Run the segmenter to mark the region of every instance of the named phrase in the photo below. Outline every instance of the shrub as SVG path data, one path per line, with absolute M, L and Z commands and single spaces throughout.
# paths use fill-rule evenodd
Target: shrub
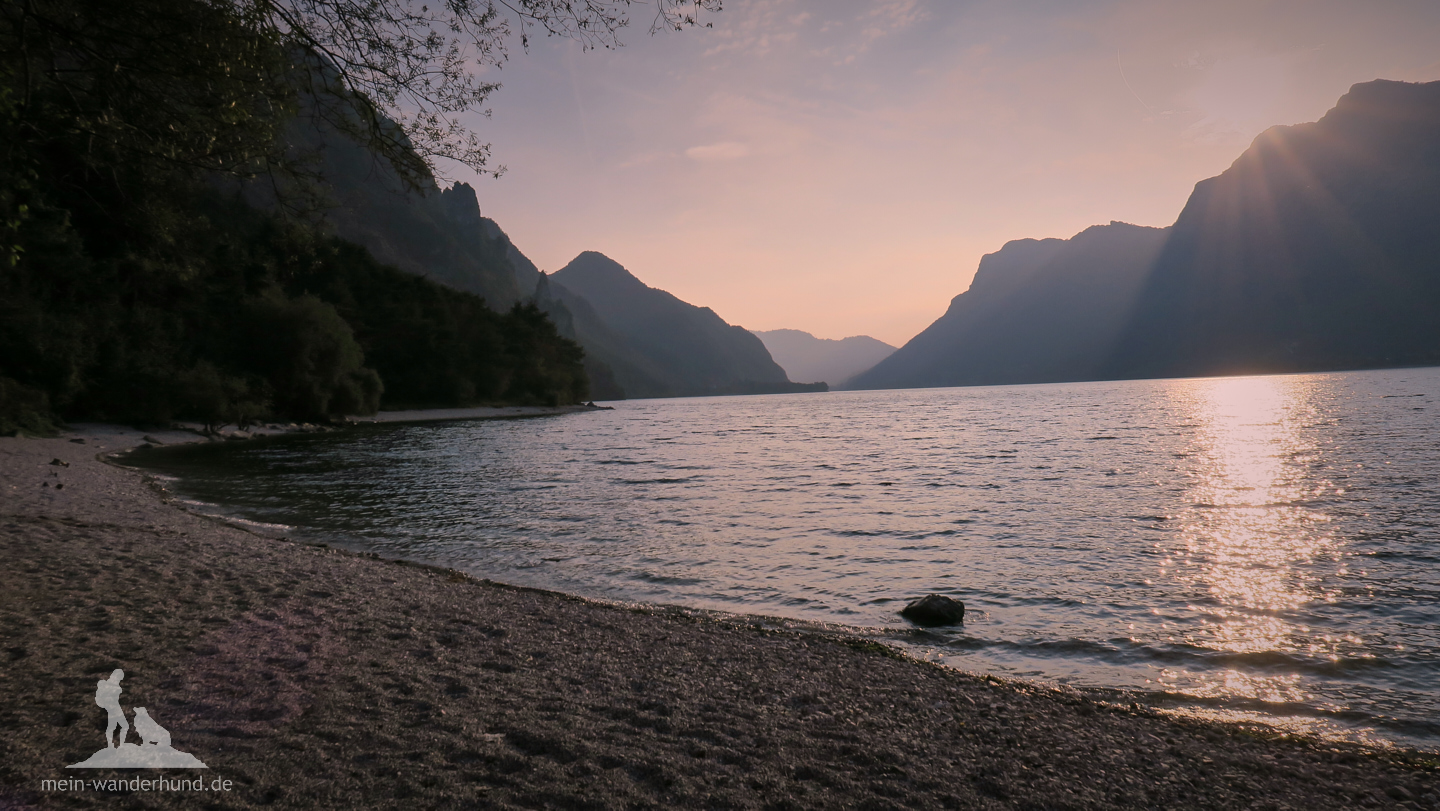
M 54 436 L 58 431 L 58 427 L 53 418 L 46 395 L 42 392 L 5 377 L 0 377 L 0 435 L 13 435 L 18 431 L 40 436 Z
M 309 295 L 287 300 L 276 293 L 247 306 L 246 326 L 251 335 L 247 347 L 256 369 L 270 384 L 275 408 L 283 413 L 307 419 L 324 419 L 352 414 L 370 414 L 377 411 L 383 387 L 378 373 L 364 366 L 364 354 L 350 327 L 332 305 Z

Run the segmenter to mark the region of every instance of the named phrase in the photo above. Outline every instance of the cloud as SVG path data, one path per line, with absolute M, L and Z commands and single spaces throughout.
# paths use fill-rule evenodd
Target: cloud
M 796 14 L 792 10 L 798 4 L 793 0 L 741 0 L 738 7 L 727 7 L 727 18 L 720 19 L 713 36 L 720 41 L 703 54 L 708 57 L 733 52 L 752 57 L 768 54 L 779 45 L 779 50 L 785 50 L 797 40 L 797 32 L 810 18 L 810 12 L 802 11 Z
M 931 16 L 920 0 L 740 0 L 734 5 L 727 4 L 725 16 L 718 18 L 712 36 L 716 42 L 704 52 L 704 57 L 729 56 L 753 60 L 768 57 L 788 62 L 798 55 L 821 57 L 832 63 L 854 62 L 855 57 L 868 51 L 877 41 L 911 28 Z
M 691 147 L 685 151 L 686 156 L 694 160 L 702 162 L 711 162 L 740 159 L 750 155 L 750 149 L 744 144 L 732 141 L 725 141 L 712 144 Z
M 910 27 L 923 20 L 926 16 L 925 10 L 921 9 L 917 0 L 881 0 L 869 13 L 863 31 L 862 49 L 867 48 L 875 40 Z

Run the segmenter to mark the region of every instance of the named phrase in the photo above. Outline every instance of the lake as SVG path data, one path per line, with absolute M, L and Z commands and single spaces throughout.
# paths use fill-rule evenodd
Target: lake
M 525 420 L 417 424 L 138 452 L 133 461 L 171 478 L 170 489 L 215 511 L 282 527 L 292 537 L 448 566 L 491 579 L 611 600 L 657 603 L 785 618 L 799 624 L 880 636 L 956 668 L 1058 683 L 1187 713 L 1249 719 L 1328 736 L 1436 750 L 1440 737 L 1440 368 L 1349 373 L 629 401 L 610 411 Z M 933 591 L 963 600 L 969 612 L 962 628 L 918 632 L 897 615 L 907 601 Z

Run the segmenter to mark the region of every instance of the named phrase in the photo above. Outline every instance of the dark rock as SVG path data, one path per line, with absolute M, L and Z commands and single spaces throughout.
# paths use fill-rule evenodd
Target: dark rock
M 900 613 L 904 617 L 916 625 L 927 627 L 962 624 L 965 610 L 962 602 L 946 596 L 935 594 L 930 594 L 908 604 Z
M 53 458 L 49 464 L 52 466 L 57 466 L 68 467 L 69 463 L 58 458 Z
M 1393 785 L 1386 790 L 1388 795 L 1393 799 L 1400 801 L 1409 801 L 1415 798 L 1405 787 L 1398 785 Z
M 82 438 L 73 438 L 68 441 L 76 444 L 86 444 L 86 440 Z

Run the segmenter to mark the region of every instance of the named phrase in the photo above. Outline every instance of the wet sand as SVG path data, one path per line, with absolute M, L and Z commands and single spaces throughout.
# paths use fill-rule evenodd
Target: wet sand
M 141 432 L 94 426 L 56 439 L 0 438 L 0 808 L 955 808 L 1004 809 L 1219 808 L 1258 809 L 1440 808 L 1437 757 L 1309 741 L 1096 703 L 1073 692 L 974 676 L 919 662 L 866 641 L 757 627 L 748 619 L 601 604 L 559 594 L 502 586 L 454 573 L 256 535 L 176 507 L 144 474 L 96 458 L 144 442 Z M 173 747 L 205 761 L 206 771 L 66 770 L 102 747 L 106 714 L 94 704 L 95 683 L 118 667 L 126 672 L 121 702 L 128 712 L 141 705 L 171 735 Z M 231 791 L 46 789 L 44 780 L 161 778 L 231 780 Z M 188 435 L 150 433 L 165 443 Z

